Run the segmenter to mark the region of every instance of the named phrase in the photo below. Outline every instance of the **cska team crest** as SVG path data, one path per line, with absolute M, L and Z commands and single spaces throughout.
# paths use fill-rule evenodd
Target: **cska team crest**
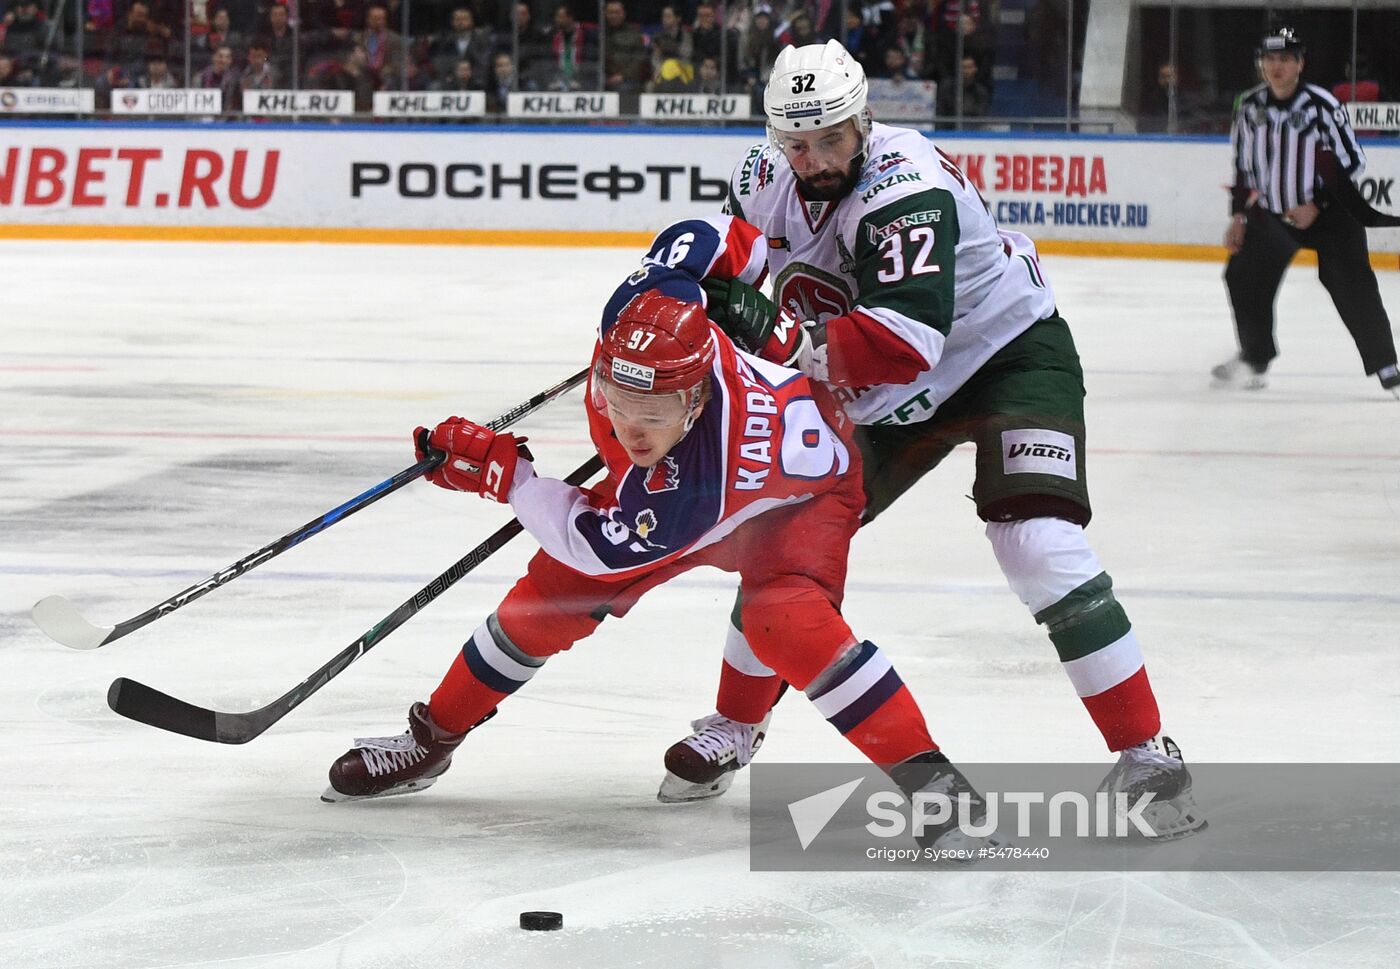
M 674 458 L 668 456 L 649 470 L 644 480 L 644 485 L 647 493 L 654 494 L 675 490 L 679 487 L 679 470 Z

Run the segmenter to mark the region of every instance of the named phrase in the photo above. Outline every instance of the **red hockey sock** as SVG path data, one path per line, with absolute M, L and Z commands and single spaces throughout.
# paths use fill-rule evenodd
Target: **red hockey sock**
M 781 678 L 776 675 L 760 676 L 749 675 L 724 662 L 722 668 L 715 710 L 722 715 L 739 723 L 752 724 L 760 723 L 776 703 L 782 683 Z
M 908 688 L 902 686 L 872 713 L 845 733 L 846 738 L 875 764 L 887 768 L 919 753 L 938 749 L 928 731 L 923 715 Z
M 509 695 L 489 688 L 470 671 L 463 655 L 459 652 L 445 676 L 430 698 L 429 712 L 434 722 L 444 730 L 454 733 L 461 733 L 476 724 Z
M 1110 751 L 1119 751 L 1154 737 L 1161 729 L 1159 709 L 1144 666 L 1129 678 L 1102 693 L 1082 698 L 1084 705 L 1102 734 Z

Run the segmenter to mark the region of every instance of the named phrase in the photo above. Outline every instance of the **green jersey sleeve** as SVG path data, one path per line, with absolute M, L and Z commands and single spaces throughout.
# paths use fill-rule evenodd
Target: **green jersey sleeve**
M 950 331 L 954 313 L 955 249 L 960 237 L 956 199 L 944 189 L 930 189 L 893 200 L 888 204 L 865 214 L 858 223 L 853 251 L 859 306 L 869 310 L 886 310 L 934 328 L 946 336 Z

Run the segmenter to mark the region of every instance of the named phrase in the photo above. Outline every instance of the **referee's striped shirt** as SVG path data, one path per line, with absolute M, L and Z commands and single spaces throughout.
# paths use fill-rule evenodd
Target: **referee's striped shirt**
M 1337 155 L 1340 168 L 1353 179 L 1364 168 L 1365 158 L 1342 106 L 1331 93 L 1317 85 L 1302 83 L 1292 98 L 1284 103 L 1274 99 L 1267 84 L 1262 84 L 1241 95 L 1232 132 L 1236 174 L 1232 198 L 1232 213 L 1244 212 L 1251 193 L 1258 192 L 1256 204 L 1278 215 L 1312 200 L 1318 183 L 1316 163 L 1318 149 L 1329 149 Z

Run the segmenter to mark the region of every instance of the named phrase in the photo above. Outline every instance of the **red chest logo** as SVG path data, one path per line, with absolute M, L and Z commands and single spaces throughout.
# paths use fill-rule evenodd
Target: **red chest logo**
M 668 456 L 656 465 L 649 469 L 644 480 L 644 485 L 647 492 L 653 494 L 675 490 L 679 487 L 679 471 L 674 459 Z
M 781 307 L 788 310 L 798 319 L 804 321 L 812 320 L 823 322 L 831 318 L 843 315 L 850 310 L 850 301 L 844 290 L 830 282 L 815 277 L 804 272 L 796 272 L 781 281 L 778 302 Z

